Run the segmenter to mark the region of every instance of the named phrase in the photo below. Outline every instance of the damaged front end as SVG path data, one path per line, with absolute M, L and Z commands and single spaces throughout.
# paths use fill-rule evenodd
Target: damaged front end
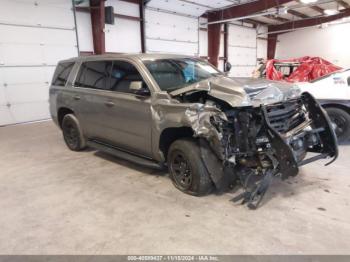
M 320 159 L 331 158 L 327 165 L 334 161 L 338 156 L 337 140 L 328 117 L 315 99 L 307 92 L 295 98 L 266 105 L 218 108 L 212 105 L 187 109 L 186 116 L 194 131 L 195 136 L 199 138 L 200 142 L 202 158 L 217 189 L 224 191 L 237 181 L 243 186 L 244 192 L 232 200 L 248 204 L 249 208 L 253 209 L 257 208 L 270 184 L 273 177 L 278 176 L 284 179 L 298 174 L 299 167 Z M 212 157 L 213 152 L 217 158 Z

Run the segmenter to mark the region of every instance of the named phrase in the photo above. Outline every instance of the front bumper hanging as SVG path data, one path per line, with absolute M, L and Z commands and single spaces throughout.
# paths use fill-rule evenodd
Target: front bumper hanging
M 321 159 L 332 158 L 326 165 L 328 165 L 335 161 L 338 156 L 338 150 L 337 139 L 329 118 L 325 111 L 315 99 L 313 96 L 305 92 L 301 97 L 303 103 L 308 113 L 309 122 L 304 123 L 285 134 L 281 134 L 278 132 L 271 126 L 265 106 L 261 106 L 263 117 L 267 131 L 267 135 L 275 151 L 275 155 L 279 163 L 280 171 L 282 175 L 282 179 L 297 175 L 299 167 L 304 165 Z M 296 158 L 290 143 L 297 139 L 308 145 L 305 149 L 308 152 L 317 153 L 317 155 L 311 157 L 300 161 Z M 311 126 L 313 129 L 307 129 L 306 126 Z

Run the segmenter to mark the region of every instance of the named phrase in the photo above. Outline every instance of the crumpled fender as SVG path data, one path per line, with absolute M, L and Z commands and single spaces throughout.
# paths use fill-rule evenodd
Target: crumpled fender
M 199 143 L 202 160 L 218 192 L 225 192 L 234 182 L 237 177 L 233 174 L 233 170 L 227 166 L 223 165 L 224 158 L 221 144 L 222 134 L 215 128 L 211 122 L 211 117 L 218 118 L 223 121 L 227 121 L 226 115 L 220 110 L 215 107 L 202 105 L 198 104 L 187 109 L 185 113 L 185 118 L 189 126 L 191 126 L 194 132 L 194 136 L 199 138 Z
M 210 122 L 211 117 L 218 117 L 224 121 L 228 121 L 226 115 L 220 110 L 215 107 L 211 106 L 206 106 L 202 104 L 195 104 L 190 107 L 185 111 L 184 122 L 191 126 L 194 132 L 195 136 L 208 138 L 215 137 L 221 140 L 221 135 L 216 128 L 212 125 L 211 120 Z
M 215 153 L 220 157 L 220 149 L 222 136 L 218 131 L 211 123 L 211 117 L 218 118 L 224 121 L 227 121 L 226 115 L 216 107 L 199 103 L 193 104 L 183 104 L 185 103 L 172 104 L 166 103 L 164 100 L 157 103 L 151 107 L 153 120 L 152 131 L 152 138 L 155 142 L 153 144 L 153 152 L 156 152 L 155 156 L 157 160 L 164 161 L 164 157 L 159 150 L 159 143 L 157 143 L 162 132 L 168 128 L 178 128 L 189 127 L 193 132 L 193 136 L 199 138 L 203 138 L 207 140 L 212 148 L 216 148 Z

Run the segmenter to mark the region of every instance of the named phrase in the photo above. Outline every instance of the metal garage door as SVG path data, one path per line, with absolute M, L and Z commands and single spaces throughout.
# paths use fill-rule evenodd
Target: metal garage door
M 229 24 L 229 37 L 228 60 L 232 65 L 231 74 L 232 76 L 241 77 L 248 77 L 252 75 L 252 71 L 256 68 L 257 50 L 257 36 L 256 29 L 235 25 Z
M 45 119 L 49 118 L 48 103 L 48 87 L 57 61 L 70 57 L 77 56 L 78 52 L 77 45 L 74 17 L 71 0 L 39 0 L 35 1 L 27 0 L 0 0 L 0 114 L 0 126 L 11 124 Z
M 160 11 L 150 7 L 146 8 L 145 17 L 146 23 L 145 27 L 146 43 L 146 48 L 148 53 L 168 53 L 192 55 L 199 55 L 198 34 L 198 18 Z

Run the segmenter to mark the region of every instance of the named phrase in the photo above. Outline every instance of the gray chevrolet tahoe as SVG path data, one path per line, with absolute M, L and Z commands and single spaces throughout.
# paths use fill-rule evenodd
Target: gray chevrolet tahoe
M 325 112 L 309 93 L 303 93 L 294 85 L 263 80 L 242 79 L 231 79 L 204 60 L 186 56 L 141 54 L 125 55 L 112 55 L 79 57 L 59 62 L 55 71 L 50 89 L 50 109 L 52 118 L 61 129 L 67 146 L 74 151 L 82 150 L 88 146 L 143 165 L 158 168 L 168 167 L 170 176 L 175 186 L 183 192 L 197 196 L 208 194 L 214 189 L 218 192 L 223 192 L 238 184 L 243 187 L 244 191 L 232 200 L 248 204 L 249 208 L 256 209 L 274 176 L 284 179 L 297 175 L 299 167 L 314 161 L 329 158 L 328 164 L 334 161 L 338 156 L 337 142 L 328 117 Z

